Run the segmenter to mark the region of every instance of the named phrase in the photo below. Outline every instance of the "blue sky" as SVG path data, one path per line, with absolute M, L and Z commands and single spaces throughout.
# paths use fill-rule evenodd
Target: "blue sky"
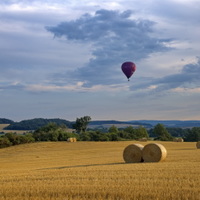
M 0 117 L 8 118 L 17 121 L 39 117 L 48 118 L 62 118 L 72 121 L 79 117 L 89 115 L 94 120 L 108 119 L 121 120 L 155 119 L 160 120 L 200 120 L 200 114 L 200 16 L 200 0 L 148 0 L 144 1 L 136 0 L 94 0 L 44 0 L 2 0 L 0 4 L 0 108 Z M 126 61 L 131 61 L 136 64 L 137 70 L 128 82 L 121 70 L 121 64 Z

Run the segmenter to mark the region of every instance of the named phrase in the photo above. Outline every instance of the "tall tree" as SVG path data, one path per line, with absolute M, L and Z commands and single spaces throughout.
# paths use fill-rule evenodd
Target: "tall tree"
M 172 140 L 172 136 L 171 135 L 164 126 L 164 125 L 159 123 L 154 127 L 153 132 L 156 136 L 157 134 L 157 138 L 156 138 L 157 140 L 161 140 L 165 141 Z
M 77 131 L 79 133 L 85 132 L 90 121 L 91 121 L 91 117 L 89 116 L 83 116 L 85 117 L 77 118 L 75 123 L 74 126 L 74 127 Z
M 194 142 L 200 141 L 200 127 L 193 127 L 186 135 L 185 139 L 184 137 L 185 141 L 189 141 Z
M 136 129 L 136 133 L 137 139 L 142 138 L 149 138 L 149 136 L 147 130 L 142 126 L 140 126 Z
M 112 125 L 108 130 L 109 133 L 118 133 L 118 128 L 114 125 Z

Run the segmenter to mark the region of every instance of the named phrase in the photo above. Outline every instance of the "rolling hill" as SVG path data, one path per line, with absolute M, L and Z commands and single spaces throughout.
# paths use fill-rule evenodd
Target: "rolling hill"
M 179 120 L 133 120 L 127 121 L 107 120 L 93 120 L 89 123 L 88 128 L 93 129 L 97 129 L 108 128 L 113 125 L 114 125 L 119 128 L 123 128 L 129 126 L 134 126 L 136 127 L 141 125 L 142 126 L 148 129 L 153 128 L 156 124 L 160 123 L 164 125 L 166 127 L 181 128 L 185 128 L 200 127 L 200 120 L 187 120 L 183 121 Z M 9 124 L 3 129 L 6 130 L 35 130 L 51 122 L 53 122 L 60 125 L 63 124 L 67 126 L 68 128 L 72 128 L 74 123 L 76 123 L 74 121 L 70 121 L 63 119 L 55 118 L 51 119 L 37 118 L 27 120 L 23 120 L 19 122 L 14 122 L 13 120 L 2 118 L 0 118 L 0 124 Z

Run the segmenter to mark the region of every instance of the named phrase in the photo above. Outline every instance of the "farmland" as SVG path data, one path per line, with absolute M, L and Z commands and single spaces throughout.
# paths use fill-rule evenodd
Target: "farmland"
M 2 130 L 10 124 L 0 124 L 0 132 L 3 132 L 5 130 Z
M 22 134 L 27 132 L 29 131 L 21 130 L 5 130 L 3 129 L 9 125 L 10 124 L 0 124 L 0 132 L 9 133 L 9 132 L 13 132 L 18 134 Z
M 124 148 L 128 145 L 134 143 L 139 143 L 144 145 L 150 142 L 122 141 L 124 142 L 78 142 L 74 143 L 60 142 L 44 142 L 20 145 L 2 149 L 0 149 L 0 200 L 82 200 L 102 200 L 106 199 L 115 200 L 144 200 L 148 199 L 157 200 L 163 199 L 184 200 L 195 200 L 199 199 L 200 189 L 199 185 L 200 181 L 200 150 L 196 148 L 196 142 L 158 142 L 165 146 L 168 152 L 166 160 L 158 163 L 147 163 L 125 164 L 122 155 Z

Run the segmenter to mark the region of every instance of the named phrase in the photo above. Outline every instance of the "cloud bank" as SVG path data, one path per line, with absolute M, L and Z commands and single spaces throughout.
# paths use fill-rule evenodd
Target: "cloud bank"
M 155 22 L 143 19 L 134 19 L 134 11 L 128 10 L 121 12 L 114 10 L 108 10 L 103 9 L 96 11 L 94 15 L 86 13 L 77 19 L 60 23 L 56 26 L 49 26 L 45 28 L 57 38 L 65 37 L 68 40 L 82 43 L 84 49 L 84 43 L 92 43 L 92 57 L 87 64 L 76 69 L 72 72 L 66 72 L 66 74 L 62 75 L 57 74 L 56 79 L 60 78 L 64 80 L 66 77 L 66 81 L 72 77 L 78 81 L 82 81 L 85 82 L 85 86 L 90 87 L 97 84 L 111 84 L 119 82 L 121 70 L 120 67 L 123 62 L 128 60 L 136 62 L 147 57 L 154 52 L 162 52 L 170 49 L 165 45 L 173 39 L 167 38 L 156 38 L 152 36 L 154 26 Z
M 160 94 L 165 93 L 171 91 L 178 92 L 182 92 L 185 90 L 195 92 L 195 89 L 198 93 L 199 92 L 200 86 L 200 59 L 198 56 L 197 58 L 197 62 L 195 63 L 185 65 L 179 73 L 174 74 L 166 76 L 159 78 L 150 78 L 145 80 L 145 77 L 143 83 L 135 84 L 130 89 L 134 91 L 139 90 L 149 90 L 151 94 L 152 92 L 156 92 Z

